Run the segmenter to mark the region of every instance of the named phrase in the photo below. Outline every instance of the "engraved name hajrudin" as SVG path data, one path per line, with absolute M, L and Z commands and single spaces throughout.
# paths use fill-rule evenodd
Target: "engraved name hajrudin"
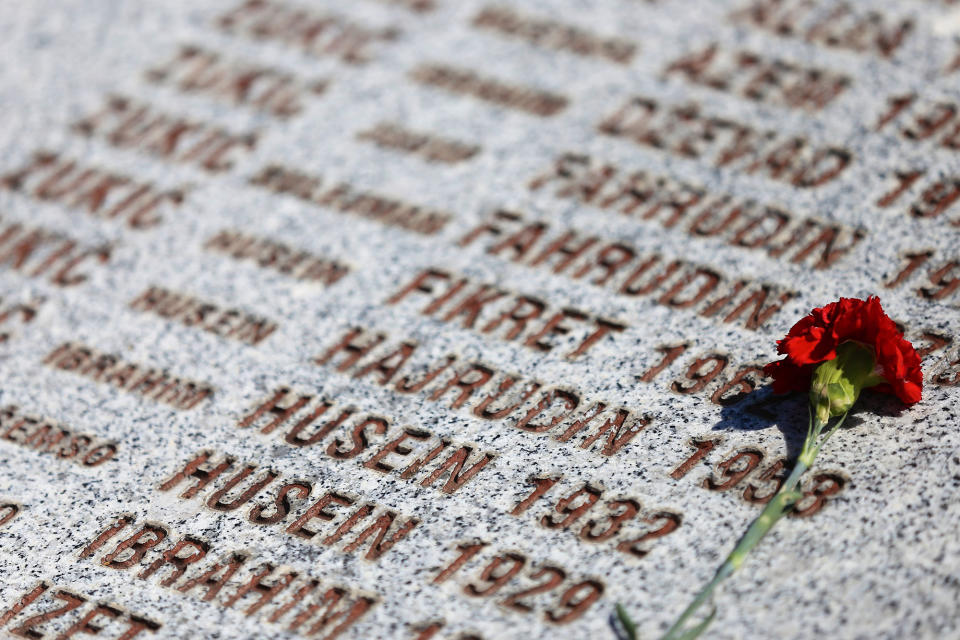
M 496 422 L 529 434 L 548 434 L 559 442 L 579 442 L 579 447 L 609 457 L 623 450 L 637 435 L 651 424 L 653 418 L 636 410 L 596 400 L 587 409 L 586 394 L 568 385 L 547 385 L 535 379 L 503 371 L 481 362 L 473 361 L 461 362 L 459 356 L 451 354 L 437 361 L 421 362 L 413 357 L 421 346 L 413 340 L 387 341 L 387 334 L 355 326 L 335 340 L 314 362 L 355 378 L 378 384 L 397 394 L 421 393 L 430 401 L 446 404 L 448 408 L 467 411 L 476 418 Z

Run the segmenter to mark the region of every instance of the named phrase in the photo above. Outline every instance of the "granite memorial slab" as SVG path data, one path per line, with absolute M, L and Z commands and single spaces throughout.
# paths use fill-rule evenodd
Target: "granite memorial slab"
M 960 638 L 960 6 L 950 0 L 531 0 L 506 4 L 479 0 L 20 0 L 0 8 L 0 635 L 25 638 L 184 639 L 599 639 L 625 637 L 614 607 L 629 610 L 640 638 L 660 638 L 779 488 L 799 453 L 807 423 L 807 398 L 774 394 L 762 366 L 778 357 L 776 341 L 803 315 L 837 298 L 877 296 L 923 359 L 924 398 L 912 407 L 868 391 L 802 480 L 798 502 L 717 594 L 708 638 Z

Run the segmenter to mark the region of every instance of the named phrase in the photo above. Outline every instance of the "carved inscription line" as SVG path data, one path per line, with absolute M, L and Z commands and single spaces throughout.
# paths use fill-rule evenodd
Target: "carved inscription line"
M 730 406 L 745 400 L 761 383 L 770 380 L 763 372 L 763 365 L 768 359 L 738 364 L 727 354 L 714 350 L 709 350 L 694 354 L 686 354 L 690 347 L 689 343 L 659 345 L 656 350 L 661 355 L 653 365 L 636 378 L 638 382 L 648 384 L 656 381 L 677 362 L 682 373 L 669 378 L 666 386 L 673 392 L 684 395 L 701 395 L 718 405 Z M 929 383 L 940 386 L 955 386 L 960 384 L 960 354 L 948 354 L 934 365 L 930 365 L 931 356 L 951 346 L 954 339 L 936 330 L 914 330 L 907 327 L 901 327 L 906 337 L 915 347 L 918 354 L 924 360 L 925 378 Z M 775 413 L 764 413 L 764 417 L 771 420 L 775 418 Z
M 895 136 L 898 140 L 918 145 L 933 146 L 955 152 L 960 150 L 960 103 L 948 97 L 921 96 L 915 93 L 890 96 L 887 101 L 887 108 L 875 126 L 876 131 Z M 956 206 L 960 198 L 960 177 L 940 165 L 917 167 L 893 171 L 894 186 L 876 201 L 876 206 L 884 208 L 902 204 L 901 199 L 907 194 L 905 213 L 914 219 L 933 222 L 940 229 L 949 233 L 960 227 L 960 216 L 956 216 Z
M 494 78 L 482 76 L 472 70 L 438 63 L 420 65 L 410 73 L 410 77 L 417 83 L 447 91 L 455 94 L 466 95 L 500 106 L 525 112 L 542 117 L 550 117 L 565 109 L 569 100 L 561 95 L 541 90 L 513 85 Z
M 746 502 L 759 505 L 769 502 L 780 488 L 786 478 L 787 462 L 785 458 L 777 458 L 766 467 L 760 467 L 765 457 L 763 452 L 753 448 L 743 448 L 727 454 L 725 458 L 717 464 L 711 474 L 699 480 L 699 487 L 716 492 L 726 492 L 737 489 L 739 497 Z M 826 503 L 843 490 L 848 483 L 847 479 L 840 471 L 812 472 L 804 480 L 799 490 L 803 494 L 788 515 L 797 518 L 811 517 L 820 511 Z M 691 443 L 697 451 L 681 463 L 669 474 L 675 480 L 682 479 L 700 464 L 706 464 L 707 457 L 723 440 L 716 439 L 695 439 Z
M 627 172 L 623 169 L 584 154 L 566 153 L 559 156 L 552 167 L 532 180 L 528 186 L 532 192 L 547 186 L 554 187 L 553 197 L 569 199 L 636 219 L 656 221 L 665 229 L 677 230 L 691 237 L 718 238 L 731 247 L 748 250 L 764 251 L 771 257 L 822 270 L 830 268 L 849 255 L 867 235 L 867 230 L 798 216 L 778 207 L 762 205 L 754 200 L 736 198 L 730 194 L 709 193 L 706 189 L 665 176 L 652 175 L 644 171 Z
M 313 490 L 314 482 L 299 479 L 287 481 L 273 492 L 270 504 L 254 504 L 247 514 L 247 520 L 255 526 L 267 527 L 282 524 L 284 533 L 306 542 L 319 543 L 329 547 L 343 541 L 347 543 L 338 548 L 342 553 L 355 553 L 372 537 L 363 559 L 374 561 L 380 559 L 421 522 L 416 518 L 404 516 L 371 502 L 364 502 L 347 515 L 334 512 L 339 507 L 350 508 L 357 504 L 359 498 L 351 497 L 347 491 L 328 491 L 307 508 L 302 509 Z M 268 486 L 281 477 L 280 473 L 267 469 L 252 480 L 248 480 L 257 470 L 257 464 L 246 464 L 223 484 L 218 486 L 218 478 L 233 467 L 237 459 L 228 455 L 215 461 L 213 452 L 204 450 L 158 487 L 160 491 L 167 492 L 185 483 L 193 482 L 178 495 L 182 500 L 191 500 L 208 488 L 214 489 L 202 500 L 206 507 L 217 511 L 232 512 L 250 503 Z M 334 522 L 337 528 L 322 536 L 319 530 L 310 528 L 315 521 Z M 349 543 L 345 539 L 359 526 L 365 526 Z
M 139 181 L 126 175 L 91 166 L 50 151 L 36 151 L 28 163 L 0 178 L 0 187 L 23 193 L 38 200 L 56 202 L 72 209 L 77 209 L 97 218 L 123 220 L 130 229 L 142 230 L 156 226 L 164 220 L 165 216 L 181 206 L 185 198 L 186 188 L 160 190 L 152 184 Z
M 626 325 L 573 308 L 552 309 L 543 302 L 533 297 L 509 292 L 491 284 L 471 282 L 468 278 L 460 277 L 438 269 L 429 268 L 422 271 L 385 301 L 390 305 L 397 305 L 413 294 L 425 294 L 431 301 L 419 311 L 421 315 L 432 316 L 446 323 L 458 323 L 464 328 L 499 337 L 507 341 L 518 340 L 523 346 L 538 352 L 547 353 L 556 348 L 555 337 L 570 335 L 577 338 L 576 346 L 564 356 L 572 360 L 578 359 L 607 337 L 625 331 Z M 436 288 L 438 284 L 446 285 L 440 291 Z M 546 319 L 540 320 L 545 311 Z
M 161 628 L 161 624 L 120 608 L 113 604 L 91 602 L 91 598 L 61 587 L 51 592 L 55 585 L 44 580 L 0 616 L 0 629 L 16 619 L 43 596 L 65 604 L 22 620 L 19 625 L 8 630 L 14 636 L 39 640 L 55 637 L 36 628 L 59 618 L 67 618 L 66 622 L 74 621 L 66 630 L 56 635 L 56 640 L 67 640 L 71 638 L 93 635 L 114 640 L 132 640 L 140 636 L 143 632 L 154 633 Z
M 214 125 L 159 111 L 148 105 L 123 96 L 108 96 L 106 103 L 99 111 L 72 124 L 73 131 L 86 136 L 101 138 L 113 147 L 133 150 L 170 161 L 194 165 L 213 173 L 222 172 L 232 168 L 237 159 L 250 153 L 257 147 L 258 135 L 252 132 L 234 133 Z
M 637 498 L 612 496 L 594 484 L 589 482 L 584 484 L 578 483 L 571 492 L 566 494 L 572 487 L 568 486 L 564 494 L 535 520 L 538 525 L 549 530 L 565 530 L 575 533 L 579 541 L 600 544 L 611 542 L 616 544 L 615 550 L 639 558 L 644 558 L 651 552 L 650 543 L 674 532 L 682 524 L 682 516 L 674 510 L 664 509 L 645 509 Z M 563 481 L 562 475 L 532 476 L 526 481 L 535 487 L 509 511 L 512 516 L 521 517 Z M 634 520 L 642 520 L 642 534 L 630 526 Z
M 566 386 L 546 386 L 539 381 L 508 373 L 501 374 L 495 368 L 479 362 L 467 362 L 461 367 L 453 367 L 459 359 L 457 355 L 449 355 L 439 362 L 428 363 L 425 367 L 414 367 L 411 359 L 419 345 L 411 339 L 392 344 L 386 342 L 387 335 L 359 327 L 351 329 L 315 359 L 315 363 L 358 378 L 371 376 L 374 382 L 400 394 L 422 393 L 432 402 L 444 402 L 453 393 L 450 409 L 467 409 L 475 417 L 505 424 L 531 434 L 551 433 L 555 440 L 566 443 L 581 433 L 580 447 L 609 457 L 622 450 L 632 439 L 652 422 L 652 418 L 635 410 L 611 405 L 604 401 L 596 401 L 588 408 L 581 408 L 582 393 Z M 595 446 L 599 441 L 601 445 L 598 451 Z M 398 378 L 402 370 L 406 375 Z M 411 373 L 422 370 L 422 374 Z
M 922 272 L 921 268 L 926 271 L 927 278 L 923 286 L 919 286 L 912 290 L 913 294 L 926 300 L 943 304 L 956 303 L 956 298 L 960 297 L 960 255 L 948 259 L 939 258 L 930 265 L 926 264 L 935 256 L 935 251 L 921 250 L 906 253 L 903 257 L 907 261 L 903 268 L 889 281 L 884 286 L 889 289 L 896 289 L 906 285 Z
M 579 27 L 549 19 L 529 16 L 518 13 L 508 6 L 487 6 L 475 15 L 471 23 L 475 27 L 485 29 L 501 34 L 518 38 L 538 46 L 563 51 L 569 51 L 581 56 L 596 57 L 627 65 L 633 58 L 638 47 L 632 42 L 619 38 L 606 38 L 595 35 Z
M 100 352 L 93 348 L 81 344 L 66 342 L 54 349 L 44 360 L 44 364 L 56 369 L 72 372 L 158 402 L 164 403 L 178 410 L 190 410 L 214 395 L 214 388 L 210 385 L 174 377 L 167 373 L 140 364 L 123 361 L 118 355 Z
M 338 261 L 313 255 L 306 251 L 292 248 L 285 244 L 269 239 L 246 234 L 240 231 L 223 230 L 208 239 L 204 245 L 204 249 L 225 255 L 237 260 L 248 260 L 254 262 L 261 268 L 270 268 L 296 279 L 309 282 L 317 282 L 329 287 L 339 281 L 350 272 L 350 267 Z
M 381 147 L 394 149 L 417 155 L 430 162 L 438 162 L 448 164 L 454 164 L 473 158 L 480 150 L 480 146 L 428 133 L 416 132 L 394 122 L 380 122 L 370 129 L 359 132 L 356 137 L 359 140 L 370 141 Z
M 960 108 L 956 101 L 949 99 L 937 100 L 914 93 L 890 96 L 887 100 L 887 109 L 883 112 L 873 130 L 880 132 L 891 133 L 900 140 L 915 144 L 932 144 L 955 152 L 960 150 L 960 121 L 956 117 Z
M 326 455 L 337 461 L 357 460 L 367 469 L 386 475 L 396 471 L 400 478 L 427 488 L 448 474 L 446 481 L 438 489 L 452 495 L 494 460 L 495 454 L 467 444 L 456 444 L 451 440 L 439 437 L 424 429 L 411 426 L 394 427 L 395 421 L 378 415 L 359 413 L 348 400 L 339 407 L 333 401 L 306 394 L 293 393 L 288 387 L 280 387 L 268 399 L 259 403 L 236 424 L 239 429 L 246 429 L 257 424 L 262 435 L 285 432 L 282 438 L 287 445 L 300 448 L 326 445 Z M 416 454 L 416 459 L 400 470 L 400 459 Z M 380 447 L 372 456 L 366 454 L 375 447 Z
M 548 240 L 547 235 L 550 225 L 543 221 L 524 222 L 522 214 L 498 210 L 490 219 L 470 231 L 458 242 L 459 246 L 468 246 L 481 238 L 486 239 L 485 252 L 530 267 L 548 269 L 553 273 L 577 280 L 596 274 L 588 283 L 612 290 L 618 295 L 632 298 L 652 296 L 654 301 L 671 309 L 693 311 L 704 317 L 716 317 L 727 323 L 740 322 L 747 330 L 763 329 L 796 294 L 774 285 L 742 279 L 732 280 L 711 267 L 682 260 L 665 258 L 660 252 L 644 254 L 627 244 L 608 240 L 598 236 L 588 236 L 576 230 L 568 229 Z
M 864 10 L 869 4 L 862 5 L 854 2 L 829 2 L 822 0 L 750 0 L 741 8 L 732 13 L 730 17 L 733 21 L 748 24 L 782 37 L 799 38 L 812 43 L 829 47 L 877 54 L 885 58 L 891 57 L 914 29 L 913 21 L 909 19 L 896 19 L 875 10 Z
M 816 188 L 835 180 L 850 166 L 854 156 L 848 151 L 839 147 L 815 146 L 803 137 L 789 137 L 777 130 L 764 130 L 726 118 L 709 116 L 695 103 L 668 105 L 647 97 L 634 97 L 599 123 L 598 130 L 605 135 L 626 139 L 638 145 L 655 148 L 686 158 L 703 160 L 716 167 L 736 169 L 743 173 L 761 175 L 773 180 L 783 181 L 797 188 Z
M 234 339 L 252 345 L 257 345 L 271 335 L 277 328 L 277 324 L 271 320 L 236 309 L 223 309 L 219 305 L 157 286 L 151 286 L 129 303 L 129 307 L 136 311 L 152 313 L 166 319 L 176 321 L 188 327 L 196 327 L 213 334 Z
M 287 194 L 314 205 L 331 208 L 392 226 L 400 227 L 420 234 L 431 235 L 441 230 L 451 218 L 451 214 L 405 203 L 390 197 L 359 190 L 347 183 L 340 183 L 329 189 L 321 189 L 322 178 L 279 165 L 269 165 L 250 178 L 249 183 L 276 193 Z
M 668 77 L 679 75 L 689 82 L 743 97 L 752 101 L 775 104 L 812 111 L 822 110 L 851 85 L 852 81 L 849 76 L 817 68 L 807 67 L 747 50 L 729 50 L 714 42 L 701 50 L 690 53 L 669 64 L 663 74 Z
M 329 82 L 325 80 L 306 81 L 289 72 L 225 58 L 218 53 L 193 45 L 182 45 L 176 55 L 165 63 L 146 72 L 147 79 L 153 83 L 169 85 L 185 93 L 201 93 L 236 105 L 247 106 L 281 119 L 287 119 L 302 112 L 306 98 L 321 95 L 326 92 Z
M 17 406 L 8 405 L 0 409 L 0 440 L 17 444 L 23 447 L 41 452 L 54 454 L 57 458 L 70 461 L 83 467 L 95 467 L 107 462 L 115 456 L 118 448 L 117 443 L 92 436 L 78 433 L 48 419 L 36 417 L 22 413 Z
M 135 525 L 132 516 L 120 516 L 81 551 L 79 558 L 99 559 L 100 566 L 119 571 L 135 571 L 139 581 L 153 579 L 158 584 L 180 594 L 231 609 L 239 604 L 248 619 L 260 614 L 260 621 L 285 626 L 286 630 L 303 636 L 333 640 L 346 632 L 378 601 L 377 597 L 360 593 L 354 589 L 336 585 L 328 586 L 308 573 L 284 569 L 267 562 L 252 568 L 253 555 L 236 551 L 215 553 L 211 543 L 190 534 L 176 538 L 169 526 L 150 522 Z M 123 536 L 108 553 L 103 553 L 122 532 Z
M 960 216 L 956 216 L 955 205 L 960 197 L 960 178 L 954 175 L 943 175 L 941 170 L 934 171 L 930 179 L 926 178 L 927 169 L 913 169 L 893 172 L 894 185 L 875 202 L 876 207 L 885 208 L 901 204 L 901 197 L 909 195 L 905 213 L 914 219 L 929 221 L 955 228 L 960 226 Z M 919 194 L 911 188 L 917 183 Z
M 362 65 L 370 62 L 373 56 L 371 48 L 398 39 L 401 32 L 395 28 L 372 28 L 334 13 L 317 11 L 306 6 L 271 0 L 248 0 L 221 16 L 217 21 L 217 26 L 228 33 L 245 36 L 256 41 L 274 41 L 300 50 L 309 55 L 318 57 L 331 56 L 349 64 Z
M 30 278 L 44 278 L 56 286 L 63 287 L 75 286 L 86 281 L 90 276 L 80 268 L 91 261 L 101 265 L 106 264 L 111 256 L 111 246 L 96 246 L 85 245 L 68 235 L 39 226 L 27 226 L 17 222 L 5 223 L 0 218 L 0 268 L 10 269 Z

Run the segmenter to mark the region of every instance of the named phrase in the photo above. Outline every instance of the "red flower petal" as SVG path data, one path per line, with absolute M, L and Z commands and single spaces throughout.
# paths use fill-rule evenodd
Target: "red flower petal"
M 776 393 L 809 390 L 811 376 L 817 364 L 836 358 L 836 348 L 844 342 L 853 341 L 869 346 L 874 350 L 877 366 L 887 384 L 879 385 L 874 389 L 894 394 L 905 403 L 912 404 L 920 401 L 922 389 L 922 374 L 919 357 L 911 344 L 905 340 L 896 325 L 883 311 L 879 298 L 870 296 L 867 300 L 844 298 L 814 310 L 795 324 L 778 344 L 778 352 L 787 357 L 764 366 L 764 372 L 774 379 L 773 388 Z

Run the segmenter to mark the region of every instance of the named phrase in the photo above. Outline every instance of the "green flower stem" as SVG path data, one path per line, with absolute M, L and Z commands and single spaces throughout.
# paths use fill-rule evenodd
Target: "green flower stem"
M 778 492 L 767 504 L 761 513 L 753 522 L 712 578 L 704 587 L 661 640 L 676 640 L 680 637 L 689 618 L 708 600 L 719 585 L 743 564 L 748 554 L 770 530 L 778 520 L 784 516 L 801 495 L 796 490 L 802 475 L 810 466 L 799 459 L 793 470 Z
M 802 476 L 813 464 L 821 448 L 844 422 L 849 411 L 858 398 L 862 389 L 872 387 L 885 381 L 877 368 L 873 348 L 849 340 L 837 346 L 835 357 L 820 364 L 813 372 L 809 394 L 810 412 L 807 434 L 799 457 L 791 473 L 757 518 L 753 522 L 712 578 L 660 640 L 694 640 L 710 625 L 716 609 L 692 627 L 686 628 L 687 622 L 712 595 L 718 586 L 744 563 L 748 554 L 781 518 L 788 513 L 803 495 L 797 489 Z M 623 607 L 618 604 L 617 615 L 631 640 L 637 640 L 635 626 Z M 821 438 L 824 429 L 832 418 L 840 416 L 838 422 Z
M 761 513 L 753 522 L 712 578 L 660 640 L 689 640 L 698 636 L 706 627 L 706 623 L 689 630 L 685 629 L 688 620 L 708 600 L 719 585 L 742 565 L 749 553 L 782 517 L 786 515 L 802 495 L 797 489 L 802 476 L 812 465 L 823 444 L 832 436 L 845 420 L 847 414 L 845 412 L 821 440 L 820 436 L 827 423 L 811 415 L 808 431 L 801 453 L 794 468 L 779 490 L 767 504 Z

